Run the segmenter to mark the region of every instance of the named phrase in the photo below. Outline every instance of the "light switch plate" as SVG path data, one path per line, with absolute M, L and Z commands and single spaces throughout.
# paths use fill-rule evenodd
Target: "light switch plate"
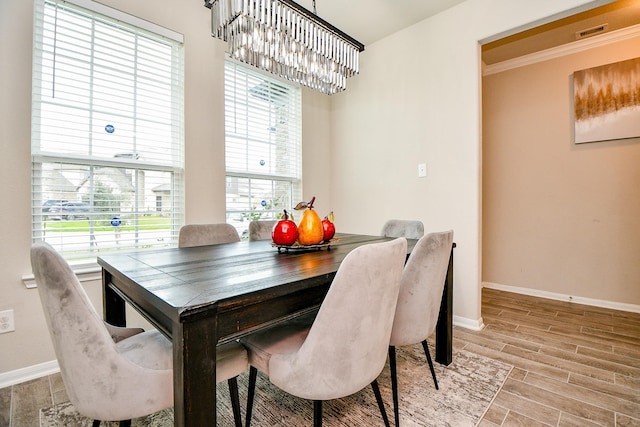
M 418 177 L 426 177 L 427 175 L 427 167 L 426 163 L 421 163 L 419 164 L 418 165 Z

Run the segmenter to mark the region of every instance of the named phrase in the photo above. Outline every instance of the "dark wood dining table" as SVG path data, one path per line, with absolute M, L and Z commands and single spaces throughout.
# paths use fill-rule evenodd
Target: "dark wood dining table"
M 338 233 L 329 245 L 309 250 L 277 250 L 270 241 L 252 241 L 188 248 L 169 248 L 100 256 L 97 261 L 102 268 L 104 317 L 107 322 L 119 326 L 126 326 L 125 303 L 129 304 L 172 341 L 174 370 L 174 426 L 200 426 L 216 424 L 216 346 L 276 322 L 314 310 L 320 305 L 342 260 L 352 250 L 362 245 L 389 240 L 385 237 Z M 436 335 L 436 361 L 443 364 L 452 363 L 452 251 Z M 417 241 L 409 240 L 408 255 Z

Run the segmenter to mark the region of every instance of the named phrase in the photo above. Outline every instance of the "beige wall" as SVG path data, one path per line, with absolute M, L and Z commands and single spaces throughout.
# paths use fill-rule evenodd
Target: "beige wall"
M 572 75 L 574 71 L 637 57 L 640 53 L 640 36 L 632 39 L 486 76 L 483 81 L 483 281 L 493 284 L 519 287 L 573 299 L 589 299 L 604 302 L 640 305 L 640 154 L 640 139 L 574 144 L 572 132 Z
M 31 244 L 30 205 L 30 124 L 31 64 L 33 5 L 32 0 L 1 0 L 0 5 L 0 140 L 1 148 L 0 163 L 1 183 L 0 192 L 5 208 L 0 209 L 1 238 L 0 243 L 0 310 L 14 309 L 16 332 L 0 334 L 0 348 L 12 350 L 0 356 L 0 384 L 2 374 L 55 359 L 36 289 L 25 289 L 20 277 L 30 274 L 29 249 Z M 224 221 L 225 204 L 223 110 L 223 81 L 224 43 L 210 37 L 210 20 L 208 11 L 199 0 L 160 0 L 154 3 L 126 0 L 99 0 L 104 4 L 137 16 L 183 34 L 185 42 L 185 129 L 186 221 L 191 223 Z M 321 213 L 329 209 L 330 187 L 329 177 L 330 98 L 312 91 L 303 90 L 303 139 L 304 191 L 305 197 L 312 192 L 319 198 L 316 206 Z M 95 281 L 84 284 L 95 305 L 101 307 L 100 283 Z M 138 317 L 134 322 L 143 323 Z
M 347 92 L 329 97 L 305 91 L 303 97 L 303 135 L 304 197 L 318 196 L 316 206 L 320 214 L 334 209 L 338 231 L 378 233 L 385 220 L 391 217 L 422 219 L 428 230 L 453 228 L 456 234 L 455 311 L 457 321 L 475 328 L 480 325 L 480 210 L 481 204 L 480 111 L 480 65 L 478 41 L 581 5 L 607 2 L 582 0 L 472 0 L 367 47 L 362 59 L 361 75 L 349 81 Z M 0 310 L 14 308 L 16 332 L 0 335 L 0 348 L 11 349 L 0 358 L 0 378 L 4 374 L 54 359 L 36 291 L 24 289 L 20 277 L 31 272 L 28 255 L 31 242 L 30 219 L 30 100 L 31 86 L 32 2 L 28 0 L 1 0 L 0 5 L 0 127 L 2 194 L 0 254 Z M 153 3 L 136 0 L 100 0 L 107 4 L 185 35 L 185 86 L 187 222 L 223 221 L 224 217 L 222 66 L 224 44 L 209 37 L 209 17 L 200 0 L 159 0 Z M 418 180 L 416 170 L 417 162 L 428 162 L 428 178 Z M 96 304 L 100 305 L 99 282 L 86 284 Z

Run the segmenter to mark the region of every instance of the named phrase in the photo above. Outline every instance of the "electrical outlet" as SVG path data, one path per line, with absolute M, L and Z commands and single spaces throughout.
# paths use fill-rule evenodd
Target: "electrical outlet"
M 9 309 L 11 310 L 0 311 L 0 334 L 15 331 L 14 314 L 13 309 Z

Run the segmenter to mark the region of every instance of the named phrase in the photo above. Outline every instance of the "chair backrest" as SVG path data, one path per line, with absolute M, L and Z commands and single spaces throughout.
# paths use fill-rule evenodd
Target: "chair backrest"
M 101 399 L 95 396 L 106 392 L 105 379 L 119 374 L 115 366 L 121 358 L 114 342 L 77 278 L 65 260 L 48 243 L 40 242 L 33 245 L 31 249 L 31 264 L 38 287 L 38 291 L 62 376 L 69 399 L 78 411 L 85 414 L 85 402 L 95 399 L 94 405 Z M 104 401 L 108 399 L 104 395 L 100 398 Z
M 115 343 L 77 278 L 65 260 L 47 242 L 34 243 L 31 249 L 31 264 L 38 288 L 40 298 L 67 394 L 75 409 L 83 415 L 99 420 L 117 420 L 139 417 L 173 405 L 172 370 L 153 365 L 149 360 L 159 360 L 157 354 L 165 347 L 148 340 L 143 342 L 138 338 L 146 334 L 139 334 L 126 346 L 121 348 Z M 145 350 L 151 354 L 145 360 Z M 142 366 L 146 360 L 150 367 Z M 154 334 L 159 338 L 164 339 L 160 334 Z
M 428 338 L 435 330 L 441 302 L 453 240 L 453 230 L 443 232 L 431 233 L 421 238 L 416 244 L 405 266 L 401 279 L 401 284 L 391 338 L 390 345 L 397 346 L 416 344 Z
M 420 239 L 424 234 L 424 227 L 422 222 L 417 220 L 401 220 L 393 219 L 386 222 L 382 228 L 381 235 L 385 237 L 404 237 L 408 239 Z
M 31 263 L 44 312 L 61 372 L 69 398 L 74 405 L 81 399 L 85 390 L 104 373 L 102 364 L 96 365 L 96 360 L 113 358 L 118 356 L 114 343 L 83 288 L 67 263 L 48 243 L 40 242 L 33 245 L 31 251 Z
M 400 238 L 392 241 L 361 246 L 349 253 L 342 262 L 304 343 L 297 353 L 273 355 L 270 361 L 269 375 L 272 382 L 278 386 L 278 378 L 285 378 L 287 391 L 300 397 L 327 400 L 347 396 L 365 387 L 378 377 L 385 364 L 391 330 L 399 288 L 400 279 L 407 251 L 406 239 Z M 313 397 L 309 397 L 309 384 L 313 384 Z
M 223 223 L 216 223 L 212 224 L 189 224 L 185 225 L 180 228 L 178 246 L 181 247 L 188 247 L 203 246 L 227 243 L 239 242 L 240 240 L 237 230 L 231 224 Z
M 253 221 L 249 223 L 249 241 L 262 240 L 272 240 L 272 232 L 273 228 L 278 221 L 279 220 L 262 220 L 258 221 Z

